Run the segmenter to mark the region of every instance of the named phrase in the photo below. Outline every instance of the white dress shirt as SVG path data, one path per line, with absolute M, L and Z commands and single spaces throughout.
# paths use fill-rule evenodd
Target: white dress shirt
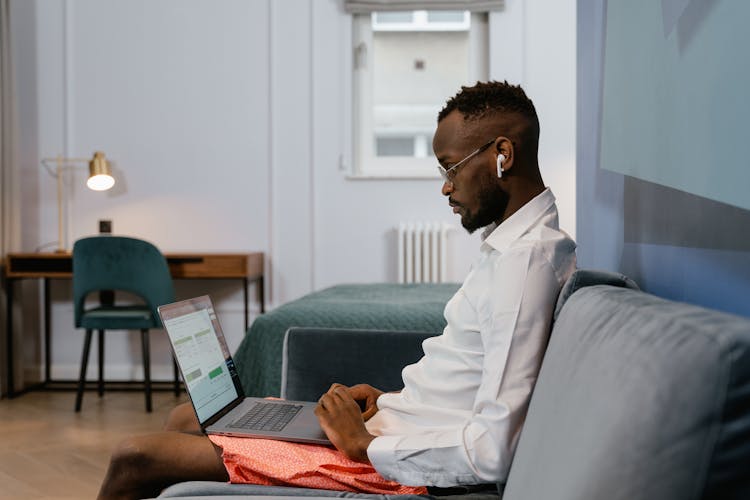
M 375 469 L 386 478 L 408 485 L 446 486 L 500 482 L 505 481 L 550 333 L 553 310 L 560 288 L 575 268 L 575 242 L 559 228 L 554 195 L 546 189 L 501 224 L 486 231 L 479 258 L 461 287 L 446 305 L 444 313 L 447 323 L 442 335 L 424 340 L 424 358 L 403 370 L 404 389 L 399 393 L 382 394 L 377 401 L 379 410 L 366 424 L 369 432 L 377 436 L 368 447 L 368 456 Z

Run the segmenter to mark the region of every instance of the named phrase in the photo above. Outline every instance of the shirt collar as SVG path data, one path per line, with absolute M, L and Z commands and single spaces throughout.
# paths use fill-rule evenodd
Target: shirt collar
M 483 243 L 481 248 L 488 251 L 492 248 L 499 251 L 506 249 L 538 222 L 539 218 L 547 213 L 555 203 L 554 193 L 547 187 L 545 190 L 527 203 L 507 219 L 500 224 L 493 223 L 485 228 L 483 235 Z

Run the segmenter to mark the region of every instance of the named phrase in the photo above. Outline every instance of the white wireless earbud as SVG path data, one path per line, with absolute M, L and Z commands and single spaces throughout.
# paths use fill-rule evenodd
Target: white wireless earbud
M 505 160 L 505 156 L 503 154 L 499 154 L 497 158 L 497 176 L 498 178 L 502 178 L 502 174 L 503 170 L 502 168 L 502 164 Z

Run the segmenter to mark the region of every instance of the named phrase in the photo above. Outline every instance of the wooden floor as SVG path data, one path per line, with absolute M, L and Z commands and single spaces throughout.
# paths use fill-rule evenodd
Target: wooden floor
M 111 452 L 119 441 L 126 436 L 159 430 L 169 410 L 186 397 L 177 398 L 170 392 L 155 392 L 153 396 L 153 413 L 146 413 L 143 392 L 106 392 L 101 400 L 93 391 L 84 395 L 82 411 L 77 414 L 73 411 L 75 394 L 71 392 L 38 392 L 28 393 L 11 400 L 0 400 L 0 499 L 90 499 L 95 497 L 106 470 Z

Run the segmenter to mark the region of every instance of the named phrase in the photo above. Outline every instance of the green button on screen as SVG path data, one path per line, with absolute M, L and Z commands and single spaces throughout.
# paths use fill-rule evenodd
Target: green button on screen
M 209 378 L 212 379 L 213 379 L 222 374 L 223 370 L 222 366 L 220 366 L 215 369 L 209 372 Z

